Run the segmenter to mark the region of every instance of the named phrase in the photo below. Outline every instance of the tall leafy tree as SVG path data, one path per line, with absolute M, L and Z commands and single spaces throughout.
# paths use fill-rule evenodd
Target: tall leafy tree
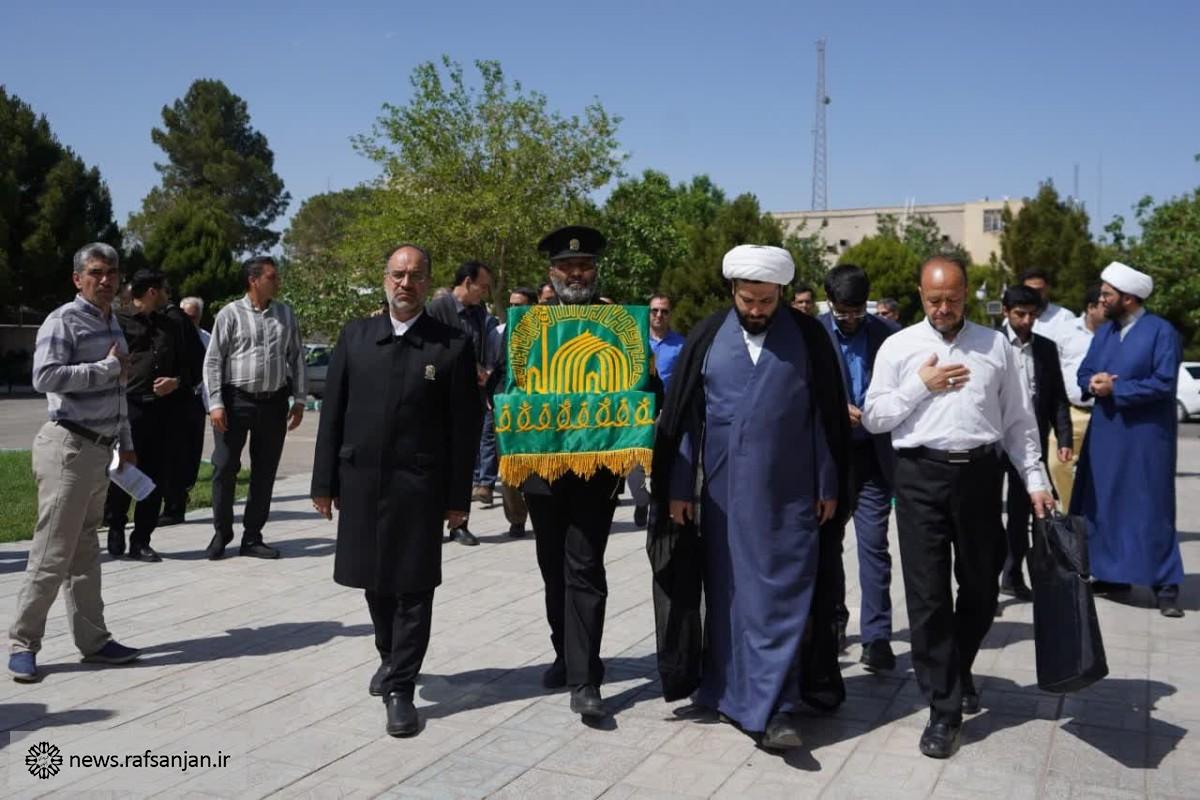
M 225 217 L 214 206 L 182 197 L 161 214 L 142 250 L 145 261 L 163 271 L 178 297 L 193 295 L 220 301 L 240 293 L 243 287 L 238 266 L 233 256 Z
M 664 271 L 682 262 L 688 256 L 688 235 L 691 228 L 710 224 L 725 201 L 723 192 L 706 176 L 697 176 L 690 182 L 672 186 L 664 173 L 647 169 L 640 177 L 620 182 L 604 205 L 600 227 L 608 237 L 609 245 L 604 262 L 604 291 L 615 300 L 644 303 L 658 287 Z
M 1014 278 L 1026 269 L 1037 268 L 1045 270 L 1050 277 L 1054 299 L 1063 301 L 1070 307 L 1077 305 L 1087 286 L 1098 277 L 1096 247 L 1090 234 L 1088 217 L 1082 206 L 1061 198 L 1051 180 L 1041 184 L 1035 197 L 1026 199 L 1020 213 L 1015 215 L 1006 206 L 1002 216 L 1004 227 L 1000 240 L 1002 259 Z
M 498 62 L 477 60 L 478 86 L 469 85 L 461 65 L 443 56 L 440 65 L 430 62 L 416 66 L 411 76 L 412 96 L 406 105 L 386 104 L 372 131 L 354 140 L 357 150 L 380 165 L 379 194 L 371 212 L 358 217 L 347 236 L 342 255 L 361 272 L 360 283 L 377 286 L 384 258 L 399 236 L 428 248 L 433 256 L 436 281 L 446 284 L 458 261 L 479 259 L 492 266 L 496 300 L 502 305 L 510 285 L 535 282 L 545 274 L 545 264 L 536 251 L 536 243 L 550 229 L 576 221 L 572 216 L 587 207 L 586 196 L 617 177 L 624 157 L 617 148 L 616 131 L 620 119 L 611 116 L 597 100 L 585 108 L 582 116 L 565 116 L 551 109 L 545 96 L 506 79 Z
M 364 315 L 377 308 L 382 295 L 381 281 L 382 265 L 375 272 L 374 284 L 342 256 L 342 252 L 347 236 L 353 225 L 370 213 L 379 193 L 377 189 L 361 186 L 346 190 L 319 194 L 307 199 L 293 218 L 283 237 L 283 297 L 297 311 L 297 318 L 305 333 L 333 337 L 348 320 Z
M 691 226 L 688 239 L 688 252 L 684 261 L 668 269 L 662 276 L 662 289 L 673 298 L 672 322 L 681 330 L 686 331 L 695 323 L 711 313 L 730 304 L 729 289 L 722 276 L 721 267 L 724 255 L 735 246 L 748 243 L 781 246 L 785 243 L 782 228 L 777 220 L 762 211 L 755 195 L 743 194 L 718 209 L 709 224 Z
M 113 218 L 110 192 L 95 167 L 88 168 L 72 150 L 58 142 L 44 116 L 39 116 L 26 103 L 0 86 L 0 292 L 5 304 L 29 306 L 46 312 L 71 296 L 72 290 L 67 276 L 74 251 L 87 242 L 100 241 L 119 246 L 122 235 Z

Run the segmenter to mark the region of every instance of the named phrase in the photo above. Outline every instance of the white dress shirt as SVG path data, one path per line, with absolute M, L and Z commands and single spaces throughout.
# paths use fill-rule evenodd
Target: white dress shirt
M 424 312 L 418 311 L 418 313 L 407 321 L 399 321 L 393 316 L 389 316 L 393 326 L 395 337 L 402 337 L 416 322 Z
M 767 331 L 757 334 L 750 334 L 742 327 L 742 332 L 752 363 L 756 365 L 761 354 L 767 333 Z
M 1003 325 L 1005 334 L 1011 346 L 1015 348 L 1018 354 L 1018 359 L 1026 386 L 1031 396 L 1035 396 L 1037 392 L 1036 371 L 1033 353 L 1033 335 L 1023 343 L 1013 331 L 1006 320 Z
M 1075 406 L 1082 408 L 1090 408 L 1094 402 L 1093 398 L 1083 399 L 1077 378 L 1078 371 L 1090 347 L 1094 334 L 1086 325 L 1086 311 L 1072 322 L 1067 335 L 1060 341 L 1059 348 L 1064 382 L 1069 401 Z
M 878 352 L 862 415 L 862 425 L 873 434 L 891 433 L 895 449 L 926 447 L 941 450 L 966 450 L 999 442 L 1015 467 L 1024 477 L 1028 491 L 1047 490 L 1049 484 L 1042 469 L 1040 440 L 1030 394 L 1025 387 L 1016 352 L 1001 333 L 967 321 L 952 342 L 947 342 L 926 319 L 887 338 Z M 964 364 L 970 371 L 969 379 L 961 389 L 930 392 L 918 372 L 932 354 L 938 357 L 937 365 Z
M 1046 307 L 1034 322 L 1033 332 L 1055 341 L 1059 346 L 1061 358 L 1062 339 L 1070 335 L 1072 326 L 1075 316 L 1073 312 L 1055 303 L 1047 303 Z

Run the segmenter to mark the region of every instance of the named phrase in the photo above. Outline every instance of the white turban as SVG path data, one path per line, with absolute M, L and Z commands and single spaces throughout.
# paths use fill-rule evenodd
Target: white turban
M 1123 293 L 1130 294 L 1144 300 L 1153 292 L 1153 280 L 1151 276 L 1130 267 L 1122 263 L 1113 261 L 1101 272 L 1101 280 Z
M 725 254 L 723 261 L 723 277 L 728 280 L 739 279 L 785 285 L 790 284 L 795 274 L 795 266 L 789 251 L 780 247 L 747 244 L 736 246 Z

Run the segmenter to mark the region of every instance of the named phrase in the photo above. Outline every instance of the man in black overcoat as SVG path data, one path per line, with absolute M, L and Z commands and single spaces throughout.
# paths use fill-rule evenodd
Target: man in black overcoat
M 330 520 L 334 508 L 340 509 L 334 579 L 338 584 L 364 589 L 381 662 L 368 687 L 372 695 L 383 695 L 387 711 L 387 733 L 394 736 L 414 735 L 420 726 L 413 700 L 415 682 L 429 643 L 434 589 L 441 581 L 442 523 L 458 526 L 466 519 L 481 416 L 473 348 L 461 331 L 434 320 L 422 310 L 430 276 L 430 257 L 419 247 L 404 244 L 389 257 L 383 278 L 390 313 L 352 321 L 342 331 L 329 365 L 315 451 L 311 493 L 315 509 Z

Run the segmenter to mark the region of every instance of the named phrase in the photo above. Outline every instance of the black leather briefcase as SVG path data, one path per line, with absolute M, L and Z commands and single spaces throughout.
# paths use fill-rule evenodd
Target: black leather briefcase
M 1039 689 L 1051 692 L 1062 693 L 1078 691 L 1106 676 L 1108 668 L 1092 591 L 1088 553 L 1086 520 L 1077 516 L 1064 516 L 1056 512 L 1051 516 L 1035 521 L 1033 543 L 1029 563 L 1033 594 L 1037 677 Z

